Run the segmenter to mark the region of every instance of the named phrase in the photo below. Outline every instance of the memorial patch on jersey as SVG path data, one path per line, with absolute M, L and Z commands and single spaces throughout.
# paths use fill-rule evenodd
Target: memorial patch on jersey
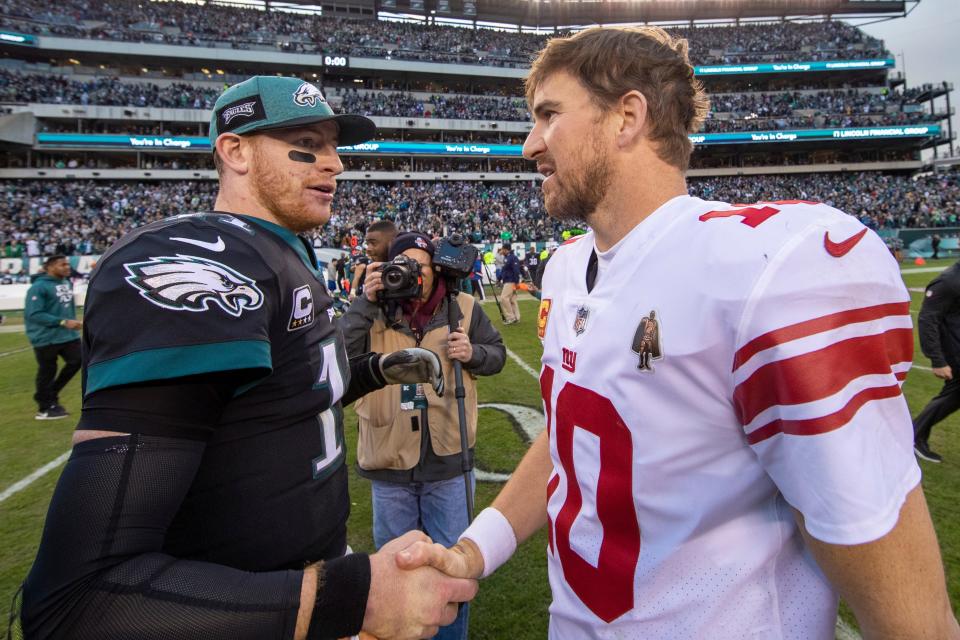
M 590 310 L 584 306 L 579 306 L 576 311 L 576 315 L 573 327 L 574 333 L 579 336 L 585 332 Z
M 639 356 L 638 369 L 644 371 L 653 372 L 652 361 L 663 359 L 659 323 L 655 311 L 651 310 L 649 314 L 641 319 L 634 336 L 632 344 L 632 351 Z
M 547 298 L 541 300 L 538 314 L 537 325 L 537 331 L 539 339 L 543 340 L 545 337 L 548 319 L 552 303 L 551 299 Z
M 297 288 L 293 292 L 293 306 L 290 319 L 288 326 L 288 331 L 290 332 L 310 326 L 314 321 L 314 304 L 311 287 L 307 284 Z
M 179 254 L 175 256 L 152 257 L 144 262 L 124 263 L 124 267 L 129 274 L 126 281 L 139 290 L 141 296 L 156 305 L 169 310 L 199 312 L 208 310 L 215 304 L 234 317 L 239 317 L 243 311 L 257 309 L 263 304 L 263 295 L 254 280 L 221 263 L 200 257 Z

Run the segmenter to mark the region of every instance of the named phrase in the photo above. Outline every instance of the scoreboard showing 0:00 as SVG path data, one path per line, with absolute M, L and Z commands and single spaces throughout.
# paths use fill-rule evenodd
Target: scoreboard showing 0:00
M 324 66 L 333 67 L 349 67 L 347 56 L 325 55 L 323 59 Z

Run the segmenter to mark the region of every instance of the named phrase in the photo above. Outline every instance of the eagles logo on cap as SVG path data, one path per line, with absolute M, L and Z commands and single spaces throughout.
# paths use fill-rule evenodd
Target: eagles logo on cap
M 303 82 L 293 94 L 293 99 L 296 104 L 303 107 L 315 107 L 320 103 L 326 103 L 325 98 L 320 90 L 315 86 L 308 82 Z
M 255 101 L 250 101 L 224 110 L 221 114 L 224 125 L 228 125 L 235 117 L 242 116 L 254 116 L 254 109 Z

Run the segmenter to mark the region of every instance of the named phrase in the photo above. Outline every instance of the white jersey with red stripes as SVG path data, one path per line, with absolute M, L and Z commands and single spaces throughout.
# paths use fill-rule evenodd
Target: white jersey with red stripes
M 858 544 L 881 538 L 895 525 L 905 497 L 921 478 L 912 450 L 912 422 L 900 386 L 912 362 L 913 339 L 908 296 L 896 263 L 880 238 L 852 217 L 820 203 L 789 202 L 734 205 L 681 196 L 667 202 L 635 228 L 604 258 L 593 291 L 587 291 L 586 274 L 595 246 L 592 233 L 557 250 L 545 273 L 539 328 L 544 345 L 541 381 L 554 470 L 548 484 L 551 638 L 762 640 L 833 639 L 838 599 L 804 547 L 792 509 L 802 512 L 809 534 L 827 543 Z

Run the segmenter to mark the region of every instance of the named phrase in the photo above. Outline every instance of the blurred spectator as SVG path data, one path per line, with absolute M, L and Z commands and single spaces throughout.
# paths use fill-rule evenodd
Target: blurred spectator
M 211 209 L 216 193 L 215 181 L 167 181 L 149 182 L 26 180 L 0 182 L 0 251 L 5 257 L 38 256 L 42 253 L 97 254 L 132 227 L 181 213 Z M 500 243 L 506 232 L 513 242 L 538 242 L 560 239 L 565 227 L 544 214 L 539 186 L 534 182 L 424 181 L 391 182 L 339 181 L 331 223 L 313 233 L 314 246 L 341 246 L 351 235 L 362 236 L 370 222 L 381 219 L 393 220 L 400 230 L 415 229 L 435 238 L 459 231 L 476 243 Z M 690 179 L 691 194 L 707 199 L 731 202 L 756 202 L 798 198 L 823 202 L 854 215 L 872 229 L 960 226 L 960 170 L 916 176 L 875 172 L 786 174 L 697 178 Z

